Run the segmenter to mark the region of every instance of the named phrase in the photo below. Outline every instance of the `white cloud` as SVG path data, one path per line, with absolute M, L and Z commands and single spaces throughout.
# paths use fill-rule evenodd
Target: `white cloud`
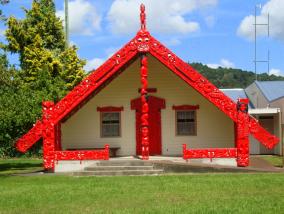
M 233 68 L 235 67 L 234 63 L 226 59 L 221 59 L 219 64 L 207 64 L 208 67 L 215 69 L 219 67 L 229 68 Z
M 270 31 L 270 35 L 275 38 L 279 39 L 284 40 L 284 2 L 283 0 L 269 0 L 261 9 L 260 15 L 256 17 L 257 19 L 257 23 L 266 23 L 268 22 L 267 18 L 267 14 L 269 13 Z M 254 27 L 253 25 L 255 21 L 255 16 L 253 15 L 249 15 L 244 18 L 240 24 L 237 31 L 237 34 L 250 40 L 254 40 Z M 258 26 L 257 29 L 257 34 L 258 36 L 262 36 L 267 35 L 267 26 Z
M 97 31 L 101 29 L 101 16 L 96 12 L 96 8 L 89 2 L 91 1 L 83 0 L 72 0 L 74 1 L 69 1 L 69 21 L 70 33 L 74 34 L 83 35 L 93 35 L 95 31 Z M 57 11 L 57 16 L 64 20 L 64 10 Z
M 194 11 L 205 7 L 214 6 L 217 4 L 218 0 L 174 0 L 176 1 L 168 0 L 144 0 L 143 2 L 146 7 L 146 17 L 147 27 L 151 32 L 168 33 L 190 33 L 198 31 L 200 27 L 198 22 L 189 20 L 185 16 L 189 14 Z M 139 7 L 142 2 L 141 0 L 114 0 L 108 13 L 108 18 L 110 25 L 111 30 L 115 33 L 122 34 L 136 32 L 139 28 Z
M 205 18 L 205 22 L 207 26 L 211 28 L 214 27 L 215 23 L 215 17 L 213 16 L 208 16 L 206 17 Z
M 284 73 L 279 69 L 272 68 L 269 72 L 270 75 L 272 75 L 272 74 L 276 76 L 284 76 Z
M 181 41 L 179 39 L 175 38 L 171 38 L 170 40 L 165 42 L 167 46 L 177 46 L 181 44 Z
M 87 64 L 84 66 L 84 70 L 88 72 L 89 71 L 96 69 L 105 62 L 105 59 L 101 58 L 94 58 L 90 60 L 87 60 Z

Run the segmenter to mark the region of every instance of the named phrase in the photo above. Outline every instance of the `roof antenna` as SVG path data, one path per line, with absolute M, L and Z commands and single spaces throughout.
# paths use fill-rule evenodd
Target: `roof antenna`
M 145 6 L 146 5 L 142 4 L 140 6 L 140 16 L 141 30 L 146 30 L 146 19 Z

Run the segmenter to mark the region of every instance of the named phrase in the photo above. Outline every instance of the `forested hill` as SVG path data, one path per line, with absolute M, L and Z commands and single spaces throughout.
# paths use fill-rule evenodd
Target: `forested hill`
M 255 81 L 255 73 L 233 68 L 226 68 L 220 67 L 216 69 L 214 69 L 200 63 L 191 63 L 190 65 L 193 67 L 203 75 L 210 81 L 219 88 L 245 88 L 253 82 Z M 284 81 L 284 77 L 282 76 L 269 75 L 265 73 L 263 73 L 258 75 L 258 80 L 261 81 L 266 81 L 270 80 L 271 81 L 280 80 Z

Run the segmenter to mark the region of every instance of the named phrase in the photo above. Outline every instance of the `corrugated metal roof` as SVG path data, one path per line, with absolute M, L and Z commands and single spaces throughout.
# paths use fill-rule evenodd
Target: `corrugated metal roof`
M 245 89 L 238 88 L 235 88 L 231 89 L 219 89 L 234 101 L 236 102 L 238 98 L 247 98 L 247 96 L 244 90 Z
M 269 102 L 276 100 L 280 98 L 284 97 L 284 81 L 255 81 L 255 83 Z
M 235 102 L 238 102 L 236 101 L 240 98 L 248 98 L 248 96 L 246 94 L 244 89 L 238 88 L 235 88 L 231 89 L 219 89 L 229 97 Z M 248 107 L 253 108 L 253 106 L 250 102 Z

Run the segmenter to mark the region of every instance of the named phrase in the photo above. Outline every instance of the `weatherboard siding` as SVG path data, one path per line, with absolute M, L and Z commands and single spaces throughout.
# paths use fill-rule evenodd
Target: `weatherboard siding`
M 259 89 L 257 85 L 254 83 L 253 83 L 245 89 L 246 92 L 250 101 L 251 102 L 252 102 L 255 108 L 265 108 L 267 107 L 269 103 L 263 94 Z
M 152 93 L 151 95 L 166 99 L 166 108 L 161 110 L 162 155 L 182 155 L 182 144 L 186 143 L 188 147 L 193 148 L 220 147 L 234 147 L 234 124 L 227 116 L 218 109 L 159 62 L 152 57 L 149 57 L 149 88 L 157 88 L 157 93 Z M 63 149 L 102 147 L 107 143 L 111 146 L 118 146 L 122 148 L 118 151 L 118 155 L 136 155 L 136 139 L 135 116 L 135 111 L 130 109 L 130 101 L 135 98 L 139 97 L 138 88 L 140 88 L 139 63 L 137 61 L 129 67 L 117 78 L 106 87 L 73 116 L 62 125 L 62 143 Z M 172 108 L 173 105 L 185 105 L 183 104 L 194 105 L 199 105 L 200 109 L 197 112 L 197 136 L 176 136 L 175 117 L 175 112 Z M 121 113 L 121 137 L 105 138 L 100 138 L 100 113 L 95 110 L 99 107 L 108 106 L 123 106 L 124 110 Z

